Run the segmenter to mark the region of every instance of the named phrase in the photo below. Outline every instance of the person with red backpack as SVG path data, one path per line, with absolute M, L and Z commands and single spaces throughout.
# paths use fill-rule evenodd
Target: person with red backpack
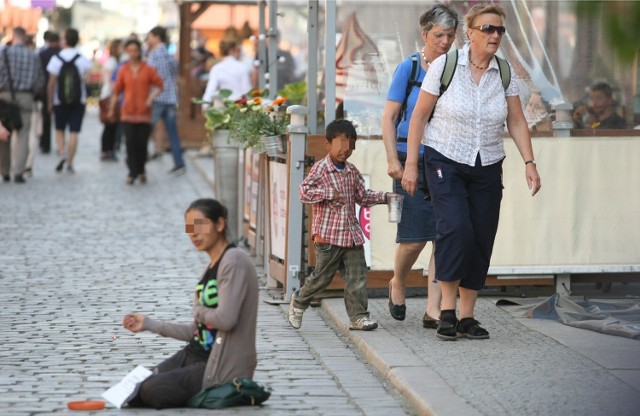
M 81 129 L 85 108 L 87 93 L 85 82 L 85 78 L 92 66 L 91 62 L 80 54 L 76 49 L 79 39 L 79 34 L 76 29 L 70 28 L 65 31 L 64 38 L 64 48 L 50 59 L 47 70 L 50 75 L 48 83 L 48 102 L 49 112 L 53 110 L 55 121 L 55 135 L 59 160 L 56 166 L 56 172 L 61 172 L 66 162 L 68 173 L 74 173 L 73 161 L 77 147 L 78 135 Z M 68 153 L 65 149 L 65 131 L 68 125 L 69 131 L 69 138 Z

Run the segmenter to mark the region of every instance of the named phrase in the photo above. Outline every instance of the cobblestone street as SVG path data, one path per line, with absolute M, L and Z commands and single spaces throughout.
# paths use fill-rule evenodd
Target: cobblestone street
M 0 183 L 0 281 L 2 286 L 0 320 L 0 415 L 28 415 L 69 414 L 66 403 L 73 400 L 96 399 L 137 365 L 151 367 L 180 348 L 183 343 L 147 333 L 133 335 L 119 325 L 125 312 L 139 311 L 158 318 L 189 320 L 193 286 L 208 261 L 205 255 L 194 250 L 184 232 L 183 213 L 189 202 L 199 197 L 212 196 L 209 186 L 190 164 L 186 175 L 175 177 L 166 174 L 173 164 L 169 153 L 147 165 L 148 184 L 125 185 L 126 170 L 122 151 L 118 163 L 99 161 L 100 126 L 94 111 L 88 111 L 80 140 L 74 175 L 53 172 L 57 156 L 36 154 L 33 178 L 25 185 Z M 404 405 L 398 393 L 386 386 L 347 339 L 323 319 L 323 311 L 315 307 L 305 314 L 303 331 L 292 330 L 286 321 L 283 308 L 260 302 L 258 329 L 258 367 L 254 378 L 272 387 L 274 393 L 262 408 L 239 408 L 217 412 L 222 414 L 397 415 L 416 413 Z M 191 408 L 161 412 L 167 415 L 192 413 Z M 125 414 L 160 414 L 153 410 L 129 410 Z M 117 414 L 117 410 L 109 405 L 101 414 Z M 265 290 L 260 297 L 269 297 Z

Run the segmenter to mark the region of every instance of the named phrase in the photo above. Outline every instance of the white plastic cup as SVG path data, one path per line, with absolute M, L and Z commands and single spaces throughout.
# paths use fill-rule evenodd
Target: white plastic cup
M 395 193 L 388 193 L 388 222 L 393 223 L 399 223 L 401 220 L 402 209 L 403 203 L 403 195 Z

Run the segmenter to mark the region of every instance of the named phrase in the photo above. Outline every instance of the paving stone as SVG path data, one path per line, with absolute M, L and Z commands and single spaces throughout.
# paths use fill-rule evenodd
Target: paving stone
M 0 305 L 0 369 L 0 416 L 69 414 L 65 404 L 72 400 L 97 398 L 137 365 L 153 366 L 182 347 L 183 343 L 149 334 L 131 334 L 121 327 L 122 316 L 129 311 L 140 311 L 162 319 L 189 320 L 192 288 L 208 261 L 204 254 L 195 252 L 184 233 L 183 218 L 185 208 L 194 199 L 212 196 L 212 191 L 189 157 L 186 174 L 175 178 L 165 174 L 173 165 L 169 156 L 147 163 L 147 185 L 125 186 L 126 169 L 124 163 L 99 163 L 99 134 L 101 129 L 94 109 L 89 107 L 80 136 L 75 175 L 54 173 L 56 156 L 36 154 L 33 177 L 23 186 L 0 183 Z M 263 408 L 226 409 L 228 415 L 374 415 L 407 414 L 398 392 L 388 389 L 345 338 L 329 324 L 318 307 L 306 312 L 302 331 L 296 331 L 288 325 L 283 308 L 261 302 L 257 334 L 258 360 L 255 379 L 273 385 L 274 394 Z M 366 406 L 362 391 L 356 387 L 377 385 L 375 392 L 380 412 Z M 162 415 L 207 414 L 211 412 L 190 409 L 163 410 Z M 148 415 L 150 410 L 128 409 L 126 415 Z M 364 383 L 340 382 L 341 375 L 360 379 Z M 261 301 L 269 298 L 269 291 L 261 290 Z M 260 267 L 261 287 L 267 282 Z

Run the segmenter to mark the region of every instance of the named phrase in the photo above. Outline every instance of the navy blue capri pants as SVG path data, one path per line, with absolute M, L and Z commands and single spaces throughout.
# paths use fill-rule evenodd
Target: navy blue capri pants
M 428 146 L 424 154 L 428 185 L 436 217 L 436 224 L 438 235 L 435 246 L 436 276 L 438 280 L 450 282 L 460 280 L 460 287 L 473 290 L 479 290 L 484 286 L 497 230 L 503 189 L 502 182 L 502 160 L 494 164 L 482 167 L 479 153 L 474 167 L 453 161 Z

